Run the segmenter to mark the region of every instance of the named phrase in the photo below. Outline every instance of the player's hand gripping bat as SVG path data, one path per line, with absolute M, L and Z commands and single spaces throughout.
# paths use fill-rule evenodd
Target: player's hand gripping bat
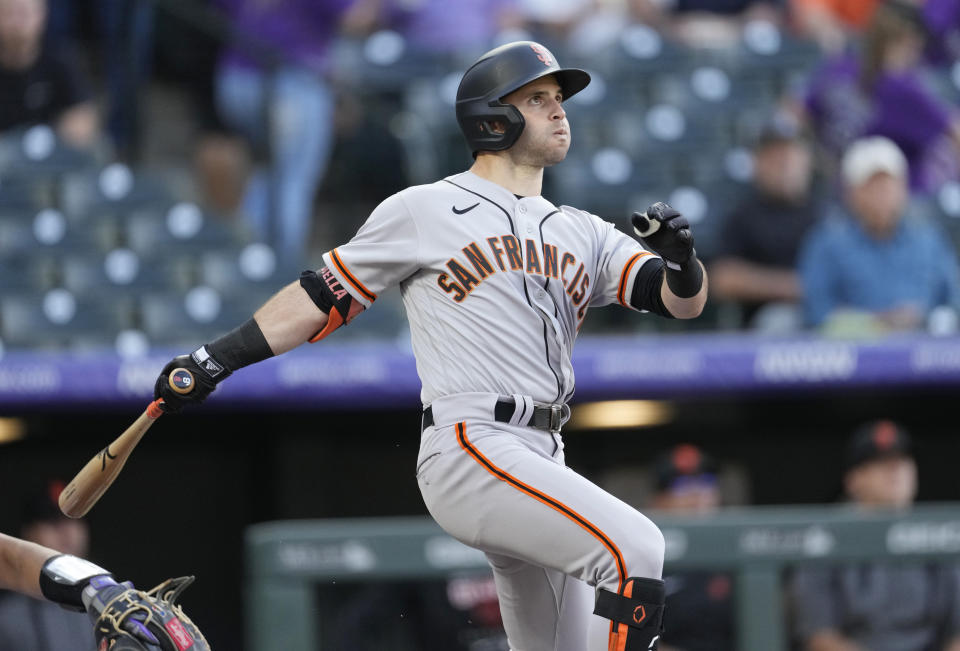
M 59 498 L 59 507 L 64 514 L 72 518 L 81 518 L 88 512 L 115 480 L 132 452 L 146 432 L 163 412 L 161 408 L 162 400 L 154 400 L 140 416 L 121 435 L 92 458 L 64 489 Z M 168 381 L 172 390 L 181 394 L 188 394 L 194 389 L 195 381 L 191 372 L 183 368 L 176 368 L 169 375 Z

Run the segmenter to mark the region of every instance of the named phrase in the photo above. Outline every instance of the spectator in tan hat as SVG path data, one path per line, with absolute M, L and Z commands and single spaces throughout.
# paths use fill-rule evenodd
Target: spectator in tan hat
M 795 628 L 801 651 L 960 651 L 960 569 L 953 566 L 862 563 L 837 567 L 806 566 L 796 572 L 791 583 Z M 845 461 L 844 490 L 851 503 L 869 510 L 909 508 L 916 496 L 917 470 L 912 454 L 910 436 L 899 426 L 887 419 L 864 424 L 855 431 L 848 444 Z
M 928 320 L 934 310 L 941 307 L 953 314 L 960 303 L 960 271 L 948 238 L 932 223 L 908 213 L 907 160 L 896 144 L 881 135 L 858 140 L 846 151 L 841 165 L 846 192 L 847 215 L 825 220 L 810 232 L 801 252 L 799 267 L 803 287 L 805 316 L 809 325 L 834 331 L 860 333 L 921 329 L 929 325 Z

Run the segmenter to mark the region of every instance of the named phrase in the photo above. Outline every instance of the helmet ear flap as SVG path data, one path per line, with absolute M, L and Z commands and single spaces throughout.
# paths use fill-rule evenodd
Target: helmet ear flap
M 515 107 L 496 100 L 478 110 L 465 110 L 457 116 L 464 134 L 469 134 L 469 140 L 474 152 L 481 151 L 499 151 L 507 149 L 513 145 L 522 133 L 525 123 L 522 113 Z M 502 129 L 494 129 L 494 124 L 502 125 Z

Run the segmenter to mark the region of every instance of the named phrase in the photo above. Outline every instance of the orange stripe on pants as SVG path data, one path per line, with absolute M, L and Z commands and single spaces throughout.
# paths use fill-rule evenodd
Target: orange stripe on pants
M 613 541 L 598 528 L 577 512 L 557 500 L 526 484 L 498 467 L 478 450 L 468 439 L 466 433 L 466 426 L 463 421 L 456 425 L 457 438 L 460 446 L 489 472 L 499 479 L 506 482 L 531 497 L 560 513 L 574 522 L 593 536 L 613 555 L 617 566 L 619 577 L 619 585 L 622 589 L 626 576 L 625 564 L 621 553 Z

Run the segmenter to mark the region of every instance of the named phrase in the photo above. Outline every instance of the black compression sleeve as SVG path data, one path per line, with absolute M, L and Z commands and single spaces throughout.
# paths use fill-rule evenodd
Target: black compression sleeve
M 666 264 L 660 259 L 651 259 L 640 267 L 635 279 L 630 301 L 631 305 L 637 309 L 649 311 L 668 318 L 674 317 L 667 309 L 663 303 L 661 295 L 661 290 L 663 279 L 663 270 Z
M 243 367 L 266 359 L 275 356 L 255 319 L 251 319 L 223 336 L 210 343 L 206 346 L 208 353 L 225 366 L 230 371 L 235 371 Z
M 696 256 L 692 256 L 680 269 L 674 269 L 667 265 L 666 272 L 666 280 L 669 288 L 673 294 L 680 298 L 689 298 L 694 296 L 701 290 L 703 283 L 703 270 Z

